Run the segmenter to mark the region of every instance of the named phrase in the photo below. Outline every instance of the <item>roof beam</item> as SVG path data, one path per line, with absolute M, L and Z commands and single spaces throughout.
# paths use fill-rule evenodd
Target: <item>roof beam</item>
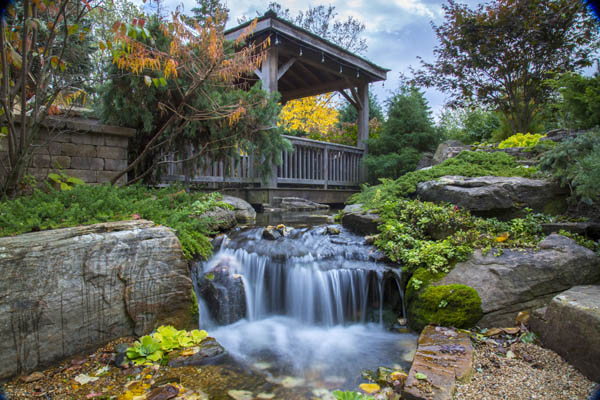
M 349 95 L 347 94 L 345 90 L 338 90 L 339 93 L 353 106 L 358 110 L 358 105 L 354 99 Z
M 335 81 L 313 86 L 312 87 L 302 88 L 284 93 L 282 93 L 282 99 L 286 101 L 326 93 L 342 90 L 350 87 L 348 82 L 343 79 Z
M 291 57 L 286 63 L 280 67 L 278 71 L 278 75 L 277 79 L 280 80 L 282 77 L 296 61 L 297 60 L 295 57 Z

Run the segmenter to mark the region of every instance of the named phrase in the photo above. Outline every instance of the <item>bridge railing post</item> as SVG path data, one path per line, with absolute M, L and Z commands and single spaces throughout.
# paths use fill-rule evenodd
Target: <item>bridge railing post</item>
M 328 189 L 329 173 L 329 146 L 325 145 L 323 150 L 324 152 L 323 173 L 324 185 L 324 189 Z

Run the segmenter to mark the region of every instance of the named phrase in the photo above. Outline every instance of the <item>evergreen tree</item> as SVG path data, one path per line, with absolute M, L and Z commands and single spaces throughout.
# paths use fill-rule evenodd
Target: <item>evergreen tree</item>
M 414 170 L 423 152 L 434 149 L 437 144 L 438 139 L 431 116 L 431 112 L 422 93 L 418 88 L 410 86 L 402 86 L 399 90 L 388 102 L 388 114 L 380 137 L 368 140 L 369 152 L 364 161 L 369 173 L 369 180 L 376 183 L 379 178 L 396 178 L 410 171 Z
M 342 107 L 339 112 L 339 123 L 356 123 L 358 118 L 357 110 L 353 105 L 346 101 Z M 373 92 L 369 92 L 369 119 L 376 118 L 380 122 L 384 122 L 384 117 L 382 108 L 377 97 Z

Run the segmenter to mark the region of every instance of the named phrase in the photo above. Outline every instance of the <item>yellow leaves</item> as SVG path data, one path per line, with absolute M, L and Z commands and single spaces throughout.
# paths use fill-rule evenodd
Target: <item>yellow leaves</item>
M 325 135 L 338 121 L 338 113 L 335 102 L 333 101 L 334 93 L 327 94 L 304 98 L 288 102 L 281 111 L 279 125 L 284 127 L 289 130 L 299 130 L 307 132 L 318 132 Z
M 498 236 L 495 239 L 496 242 L 500 243 L 504 242 L 508 239 L 510 235 L 508 232 L 503 232 L 505 233 L 502 233 Z
M 368 394 L 372 394 L 377 392 L 381 389 L 379 385 L 374 383 L 362 383 L 364 384 L 360 384 L 359 387 L 362 391 Z

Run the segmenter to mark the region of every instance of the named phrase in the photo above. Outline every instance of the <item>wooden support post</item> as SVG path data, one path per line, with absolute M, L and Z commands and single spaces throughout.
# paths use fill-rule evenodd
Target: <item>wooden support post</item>
M 358 88 L 358 117 L 357 126 L 358 124 L 357 147 L 364 149 L 363 158 L 367 155 L 368 149 L 367 140 L 369 136 L 369 106 L 368 83 L 362 83 Z M 361 172 L 361 176 L 362 180 L 366 180 L 367 174 L 366 168 L 364 167 L 364 163 L 362 163 Z
M 263 89 L 270 93 L 278 90 L 278 50 L 276 46 L 271 46 L 267 51 L 267 56 L 262 65 L 261 72 L 261 79 L 263 83 Z
M 263 85 L 263 89 L 270 93 L 272 93 L 278 90 L 278 50 L 277 46 L 271 46 L 267 51 L 267 56 L 262 65 L 261 72 L 261 78 Z M 261 186 L 268 188 L 277 188 L 277 166 L 272 163 L 271 170 L 271 174 L 266 184 L 261 184 Z

